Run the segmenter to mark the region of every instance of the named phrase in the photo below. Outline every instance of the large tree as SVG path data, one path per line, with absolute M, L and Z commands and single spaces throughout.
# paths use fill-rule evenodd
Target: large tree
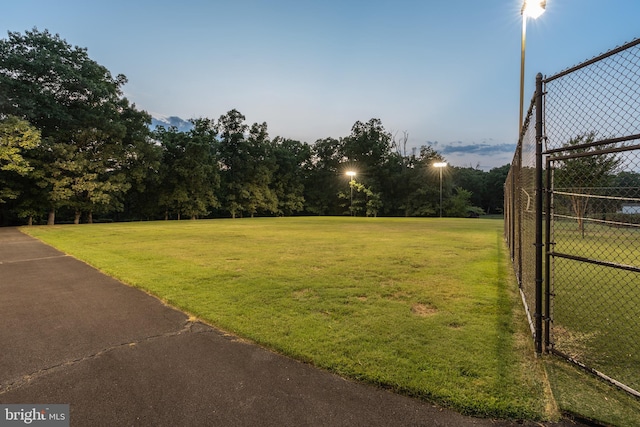
M 122 143 L 125 154 L 122 158 L 123 162 L 118 169 L 125 175 L 130 188 L 124 196 L 122 204 L 128 219 L 138 218 L 153 218 L 158 210 L 157 198 L 160 179 L 159 173 L 162 157 L 162 147 L 150 137 L 148 127 L 151 119 L 148 113 L 131 108 L 124 108 L 121 115 L 121 120 L 125 123 L 126 133 Z
M 253 217 L 256 213 L 271 214 L 278 212 L 278 200 L 272 184 L 274 179 L 274 174 L 277 168 L 276 159 L 273 155 L 267 129 L 267 124 L 263 122 L 262 124 L 255 123 L 251 126 L 247 140 L 248 145 L 249 155 L 244 166 L 244 190 L 245 200 L 243 200 L 243 210 L 248 212 Z
M 49 212 L 49 224 L 54 222 L 56 208 L 67 206 L 75 210 L 77 219 L 81 210 L 91 214 L 95 209 L 110 210 L 118 208 L 116 201 L 129 186 L 117 168 L 122 166 L 129 153 L 123 143 L 128 133 L 127 124 L 122 121 L 122 112 L 136 108 L 123 101 L 122 86 L 127 82 L 124 75 L 112 76 L 108 69 L 89 58 L 86 48 L 72 46 L 56 34 L 34 29 L 25 33 L 9 32 L 7 39 L 0 40 L 0 115 L 14 115 L 27 120 L 42 133 L 42 144 L 33 159 L 40 173 L 34 184 L 45 190 L 46 200 L 40 201 Z M 137 131 L 144 140 L 144 131 Z
M 161 182 L 158 203 L 165 211 L 165 219 L 168 219 L 170 213 L 174 213 L 179 220 L 184 216 L 192 219 L 208 215 L 212 208 L 217 208 L 219 204 L 216 194 L 219 184 L 219 171 L 215 156 L 216 144 L 217 144 L 213 122 L 208 119 L 198 119 L 192 121 L 193 129 L 187 133 L 180 132 L 174 127 L 158 129 L 155 134 L 163 149 L 163 158 L 160 170 L 160 176 Z
M 249 127 L 245 124 L 245 116 L 234 108 L 218 119 L 217 130 L 220 140 L 218 151 L 218 157 L 221 169 L 221 183 L 222 207 L 230 213 L 233 219 L 242 213 L 245 208 L 244 203 L 248 196 L 244 183 L 244 178 L 245 167 L 248 163 L 251 155 L 245 135 Z
M 350 135 L 342 140 L 342 154 L 346 159 L 358 171 L 359 181 L 363 182 L 374 191 L 379 191 L 381 187 L 381 183 L 383 176 L 382 171 L 392 153 L 392 137 L 390 133 L 386 131 L 380 119 L 374 118 L 365 123 L 358 121 L 353 125 Z

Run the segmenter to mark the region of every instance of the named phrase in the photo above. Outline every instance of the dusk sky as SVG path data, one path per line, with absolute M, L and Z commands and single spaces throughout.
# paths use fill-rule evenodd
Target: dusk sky
M 246 116 L 248 124 L 267 121 L 270 137 L 281 136 L 312 143 L 321 138 L 348 136 L 354 122 L 380 118 L 386 129 L 400 137 L 407 131 L 409 148 L 430 144 L 453 165 L 489 168 L 511 163 L 518 131 L 521 24 L 521 0 L 237 0 L 125 1 L 21 0 L 4 2 L 0 16 L 0 37 L 5 38 L 8 30 L 21 32 L 35 28 L 56 33 L 73 45 L 87 48 L 90 57 L 113 72 L 129 77 L 124 94 L 142 110 L 167 116 L 216 118 L 234 108 Z M 525 97 L 527 104 L 532 95 L 537 71 L 549 76 L 639 37 L 640 0 L 548 0 L 546 13 L 537 20 L 528 20 Z

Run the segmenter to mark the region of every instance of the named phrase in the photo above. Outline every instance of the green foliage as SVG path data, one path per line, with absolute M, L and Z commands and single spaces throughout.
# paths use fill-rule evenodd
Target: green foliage
M 319 215 L 335 214 L 339 212 L 338 199 L 336 196 L 339 192 L 341 187 L 349 184 L 344 175 L 346 171 L 341 170 L 341 166 L 343 159 L 340 153 L 340 141 L 333 138 L 326 138 L 317 141 L 310 147 L 311 153 L 311 161 L 306 174 L 306 178 L 304 181 L 304 195 L 307 212 Z
M 484 214 L 482 208 L 472 205 L 471 198 L 472 200 L 472 192 L 461 187 L 454 188 L 454 193 L 447 201 L 444 207 L 447 216 L 454 217 L 460 217 L 479 216 Z
M 347 207 L 351 214 L 356 216 L 360 215 L 376 217 L 378 212 L 382 206 L 381 195 L 380 193 L 375 193 L 369 188 L 355 180 L 350 180 L 349 184 L 350 188 L 349 194 L 341 192 L 337 196 L 346 201 L 345 206 Z
M 277 137 L 271 142 L 270 149 L 270 156 L 272 156 L 276 166 L 273 175 L 273 179 L 272 183 L 276 198 L 278 202 L 277 214 L 287 216 L 303 211 L 305 205 L 304 190 L 304 174 L 310 163 L 311 159 L 311 150 L 309 146 L 298 141 Z
M 159 205 L 164 208 L 167 218 L 171 211 L 180 219 L 183 215 L 192 219 L 208 215 L 210 209 L 218 207 L 219 203 L 215 191 L 219 185 L 219 172 L 215 165 L 215 153 L 217 141 L 213 124 L 209 119 L 199 119 L 193 121 L 194 128 L 187 134 L 178 131 L 174 127 L 167 129 L 161 128 L 155 132 L 155 136 L 163 149 L 163 156 L 160 171 Z
M 27 122 L 14 116 L 10 116 L 0 121 L 0 204 L 5 203 L 7 199 L 16 199 L 20 193 L 15 183 L 16 176 L 25 176 L 32 172 L 33 168 L 25 156 L 29 151 L 38 147 L 41 141 L 40 132 Z
M 483 207 L 487 214 L 502 213 L 504 208 L 504 186 L 511 166 L 507 164 L 500 167 L 492 168 L 488 173 L 485 182 L 483 201 L 479 206 Z
M 43 142 L 34 153 L 31 164 L 39 170 L 33 177 L 33 184 L 44 190 L 38 203 L 50 211 L 49 222 L 53 222 L 56 208 L 68 207 L 75 211 L 77 221 L 81 212 L 91 213 L 101 210 L 117 210 L 122 208 L 121 198 L 131 186 L 123 170 L 132 151 L 130 146 L 146 142 L 148 115 L 142 115 L 136 120 L 131 120 L 133 107 L 122 96 L 122 86 L 127 82 L 123 74 L 113 77 L 107 69 L 89 58 L 86 49 L 71 46 L 59 36 L 33 29 L 22 34 L 9 31 L 8 39 L 0 40 L 0 115 L 14 115 L 25 119 L 41 132 Z
M 54 224 L 56 212 L 61 212 L 65 220 L 92 222 L 94 214 L 116 220 L 122 219 L 195 218 L 229 216 L 284 216 L 300 214 L 339 215 L 349 212 L 339 194 L 350 191 L 346 170 L 357 170 L 354 207 L 359 216 L 434 216 L 439 208 L 438 179 L 433 173 L 432 162 L 445 160 L 432 146 L 422 146 L 418 155 L 405 153 L 408 135 L 404 132 L 404 142 L 397 142 L 377 118 L 355 122 L 349 135 L 339 139 L 327 138 L 309 144 L 280 137 L 270 138 L 266 123 L 246 124 L 244 115 L 234 108 L 214 121 L 206 118 L 192 120 L 193 130 L 184 134 L 174 129 L 160 129 L 151 136 L 148 129 L 150 116 L 129 103 L 122 90 L 127 78 L 122 75 L 113 76 L 110 71 L 90 58 L 86 49 L 71 45 L 58 35 L 34 29 L 23 34 L 10 32 L 7 39 L 0 40 L 0 117 L 14 116 L 29 123 L 41 136 L 41 143 L 32 149 L 20 148 L 21 161 L 12 161 L 12 171 L 2 170 L 0 223 L 13 222 L 18 218 L 41 219 L 48 211 L 48 223 Z M 486 174 L 480 171 L 456 168 L 444 177 L 443 199 L 453 215 L 461 215 L 466 199 L 471 209 L 495 212 L 501 207 L 502 192 L 499 173 L 487 190 Z M 470 193 L 453 192 L 458 186 Z M 30 173 L 16 173 L 25 166 Z

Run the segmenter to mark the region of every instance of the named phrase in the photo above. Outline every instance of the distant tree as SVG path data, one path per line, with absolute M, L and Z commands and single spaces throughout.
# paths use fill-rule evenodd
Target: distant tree
M 216 194 L 220 184 L 219 168 L 216 155 L 218 144 L 214 121 L 206 118 L 192 119 L 193 128 L 188 133 L 189 138 L 184 160 L 180 165 L 186 172 L 187 193 L 190 197 L 183 209 L 184 213 L 192 219 L 209 214 L 212 208 L 217 208 L 221 205 Z
M 479 214 L 483 213 L 482 209 L 472 204 L 471 199 L 472 193 L 469 191 L 460 187 L 456 187 L 453 194 L 447 201 L 444 208 L 445 208 L 446 216 L 453 217 L 466 217 L 472 214 Z
M 249 160 L 249 147 L 245 135 L 249 128 L 244 122 L 246 117 L 234 108 L 219 118 L 216 129 L 220 139 L 218 150 L 218 158 L 221 169 L 221 181 L 222 207 L 228 211 L 233 218 L 242 213 L 244 207 L 243 202 L 247 199 L 248 195 L 244 186 L 244 169 Z
M 444 157 L 428 144 L 427 146 L 421 146 L 418 155 L 413 162 L 409 180 L 410 192 L 408 193 L 407 200 L 405 207 L 407 216 L 434 216 L 439 210 L 439 202 L 440 190 L 439 176 L 432 163 L 445 161 Z M 447 199 L 450 192 L 450 180 L 445 178 L 443 188 L 443 203 Z
M 350 135 L 344 138 L 341 142 L 341 154 L 349 164 L 358 169 L 359 181 L 364 182 L 375 191 L 379 191 L 381 187 L 382 170 L 392 154 L 392 136 L 390 132 L 386 131 L 380 119 L 372 118 L 368 122 L 364 123 L 357 121 L 352 127 Z
M 451 176 L 452 186 L 455 188 L 461 188 L 469 192 L 469 204 L 476 206 L 483 206 L 485 200 L 487 184 L 486 181 L 487 177 L 487 173 L 478 168 L 464 167 L 457 167 L 451 166 Z
M 270 148 L 270 152 L 276 163 L 276 168 L 273 175 L 272 186 L 278 202 L 277 210 L 277 214 L 287 216 L 302 211 L 305 205 L 304 190 L 304 175 L 310 166 L 311 152 L 309 145 L 294 140 L 277 137 L 271 143 Z
M 165 209 L 165 219 L 169 219 L 169 213 L 173 212 L 179 220 L 184 216 L 192 219 L 209 214 L 211 209 L 220 206 L 215 192 L 219 186 L 219 171 L 215 156 L 216 138 L 213 122 L 208 119 L 192 119 L 193 129 L 187 133 L 178 131 L 177 127 L 171 127 L 167 130 L 162 127 L 158 128 L 155 134 L 163 149 L 163 159 L 160 168 L 161 189 L 159 193 L 159 204 Z
M 483 192 L 482 203 L 478 206 L 482 206 L 487 214 L 498 213 L 502 213 L 504 206 L 504 185 L 510 169 L 510 165 L 507 164 L 500 167 L 492 168 L 487 174 L 485 181 L 485 187 Z
M 273 214 L 278 211 L 278 200 L 272 185 L 277 167 L 276 160 L 271 149 L 271 145 L 267 130 L 267 123 L 260 124 L 254 123 L 250 128 L 247 140 L 248 150 L 248 155 L 246 163 L 244 164 L 243 183 L 243 190 L 242 209 L 250 214 L 251 218 L 258 213 Z
M 148 113 L 139 111 L 134 108 L 124 108 L 121 114 L 121 118 L 126 128 L 126 133 L 122 142 L 125 153 L 120 169 L 125 176 L 130 188 L 124 196 L 123 203 L 123 210 L 128 219 L 150 219 L 156 217 L 158 210 L 158 198 L 160 178 L 160 166 L 162 158 L 162 148 L 158 141 L 151 138 L 148 126 L 151 118 Z
M 640 173 L 631 171 L 621 171 L 613 177 L 612 186 L 617 190 L 615 194 L 622 196 L 627 196 L 630 191 L 637 191 L 640 187 Z
M 341 153 L 341 141 L 333 138 L 324 138 L 316 141 L 311 147 L 311 153 L 310 162 L 304 182 L 305 210 L 309 213 L 320 215 L 334 215 L 341 214 L 339 203 L 338 194 L 341 189 L 348 188 L 349 182 L 345 174 L 346 170 L 341 169 L 345 159 Z
M 640 173 L 632 171 L 621 171 L 612 178 L 610 195 L 618 197 L 618 200 L 612 201 L 609 202 L 609 206 L 616 210 L 621 210 L 622 205 L 632 203 L 630 199 L 634 199 L 638 197 L 638 193 L 640 190 Z
M 183 156 L 187 142 L 187 138 L 186 134 L 179 132 L 177 128 L 172 126 L 167 129 L 159 125 L 153 133 L 154 137 L 158 142 L 162 148 L 162 157 L 159 169 L 159 179 L 160 183 L 158 187 L 157 200 L 159 207 L 164 211 L 164 219 L 167 221 L 174 212 L 180 220 L 180 205 L 184 200 L 180 191 L 175 188 L 179 186 L 181 179 L 173 172 L 177 170 L 176 164 Z
M 600 153 L 611 145 L 594 146 L 589 144 L 595 142 L 596 135 L 594 131 L 577 136 L 564 144 L 565 151 L 561 154 L 581 155 L 560 162 L 554 172 L 554 186 L 556 190 L 566 193 L 571 205 L 571 210 L 576 219 L 579 231 L 584 232 L 584 218 L 588 210 L 590 195 L 596 194 L 597 189 L 609 186 L 614 178 L 615 172 L 621 161 L 615 153 Z M 585 154 L 593 154 L 583 156 Z
M 255 123 L 249 128 L 244 122 L 245 116 L 235 109 L 220 117 L 217 124 L 217 130 L 220 136 L 218 153 L 221 170 L 222 193 L 224 201 L 223 205 L 233 218 L 245 212 L 252 216 L 261 213 L 272 214 L 278 212 L 278 200 L 272 184 L 274 174 L 277 168 L 276 161 L 272 154 L 266 123 L 259 124 Z

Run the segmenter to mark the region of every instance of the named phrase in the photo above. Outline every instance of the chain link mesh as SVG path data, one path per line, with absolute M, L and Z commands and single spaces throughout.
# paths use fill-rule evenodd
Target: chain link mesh
M 625 49 L 545 82 L 545 135 L 552 173 L 551 192 L 551 283 L 550 344 L 552 349 L 635 390 L 640 390 L 640 305 L 640 147 L 640 45 L 636 44 Z
M 606 54 L 544 80 L 543 123 L 543 157 L 548 168 L 545 206 L 548 216 L 538 216 L 544 221 L 549 221 L 547 271 L 550 304 L 544 315 L 548 321 L 549 340 L 546 348 L 604 377 L 633 394 L 640 395 L 640 284 L 640 39 Z M 510 174 L 505 187 L 505 213 L 510 202 L 514 210 L 505 216 L 505 230 L 527 306 L 532 314 L 535 301 L 535 258 L 533 254 L 535 215 L 532 197 L 535 192 L 534 171 L 535 130 L 529 125 L 520 139 Z
M 505 184 L 505 209 L 508 213 L 505 217 L 505 228 L 515 270 L 532 331 L 534 334 L 533 317 L 535 313 L 535 248 L 533 244 L 535 240 L 535 163 L 536 141 L 535 128 L 532 124 L 536 113 L 536 107 L 533 99 L 525 120 L 522 134 Z

